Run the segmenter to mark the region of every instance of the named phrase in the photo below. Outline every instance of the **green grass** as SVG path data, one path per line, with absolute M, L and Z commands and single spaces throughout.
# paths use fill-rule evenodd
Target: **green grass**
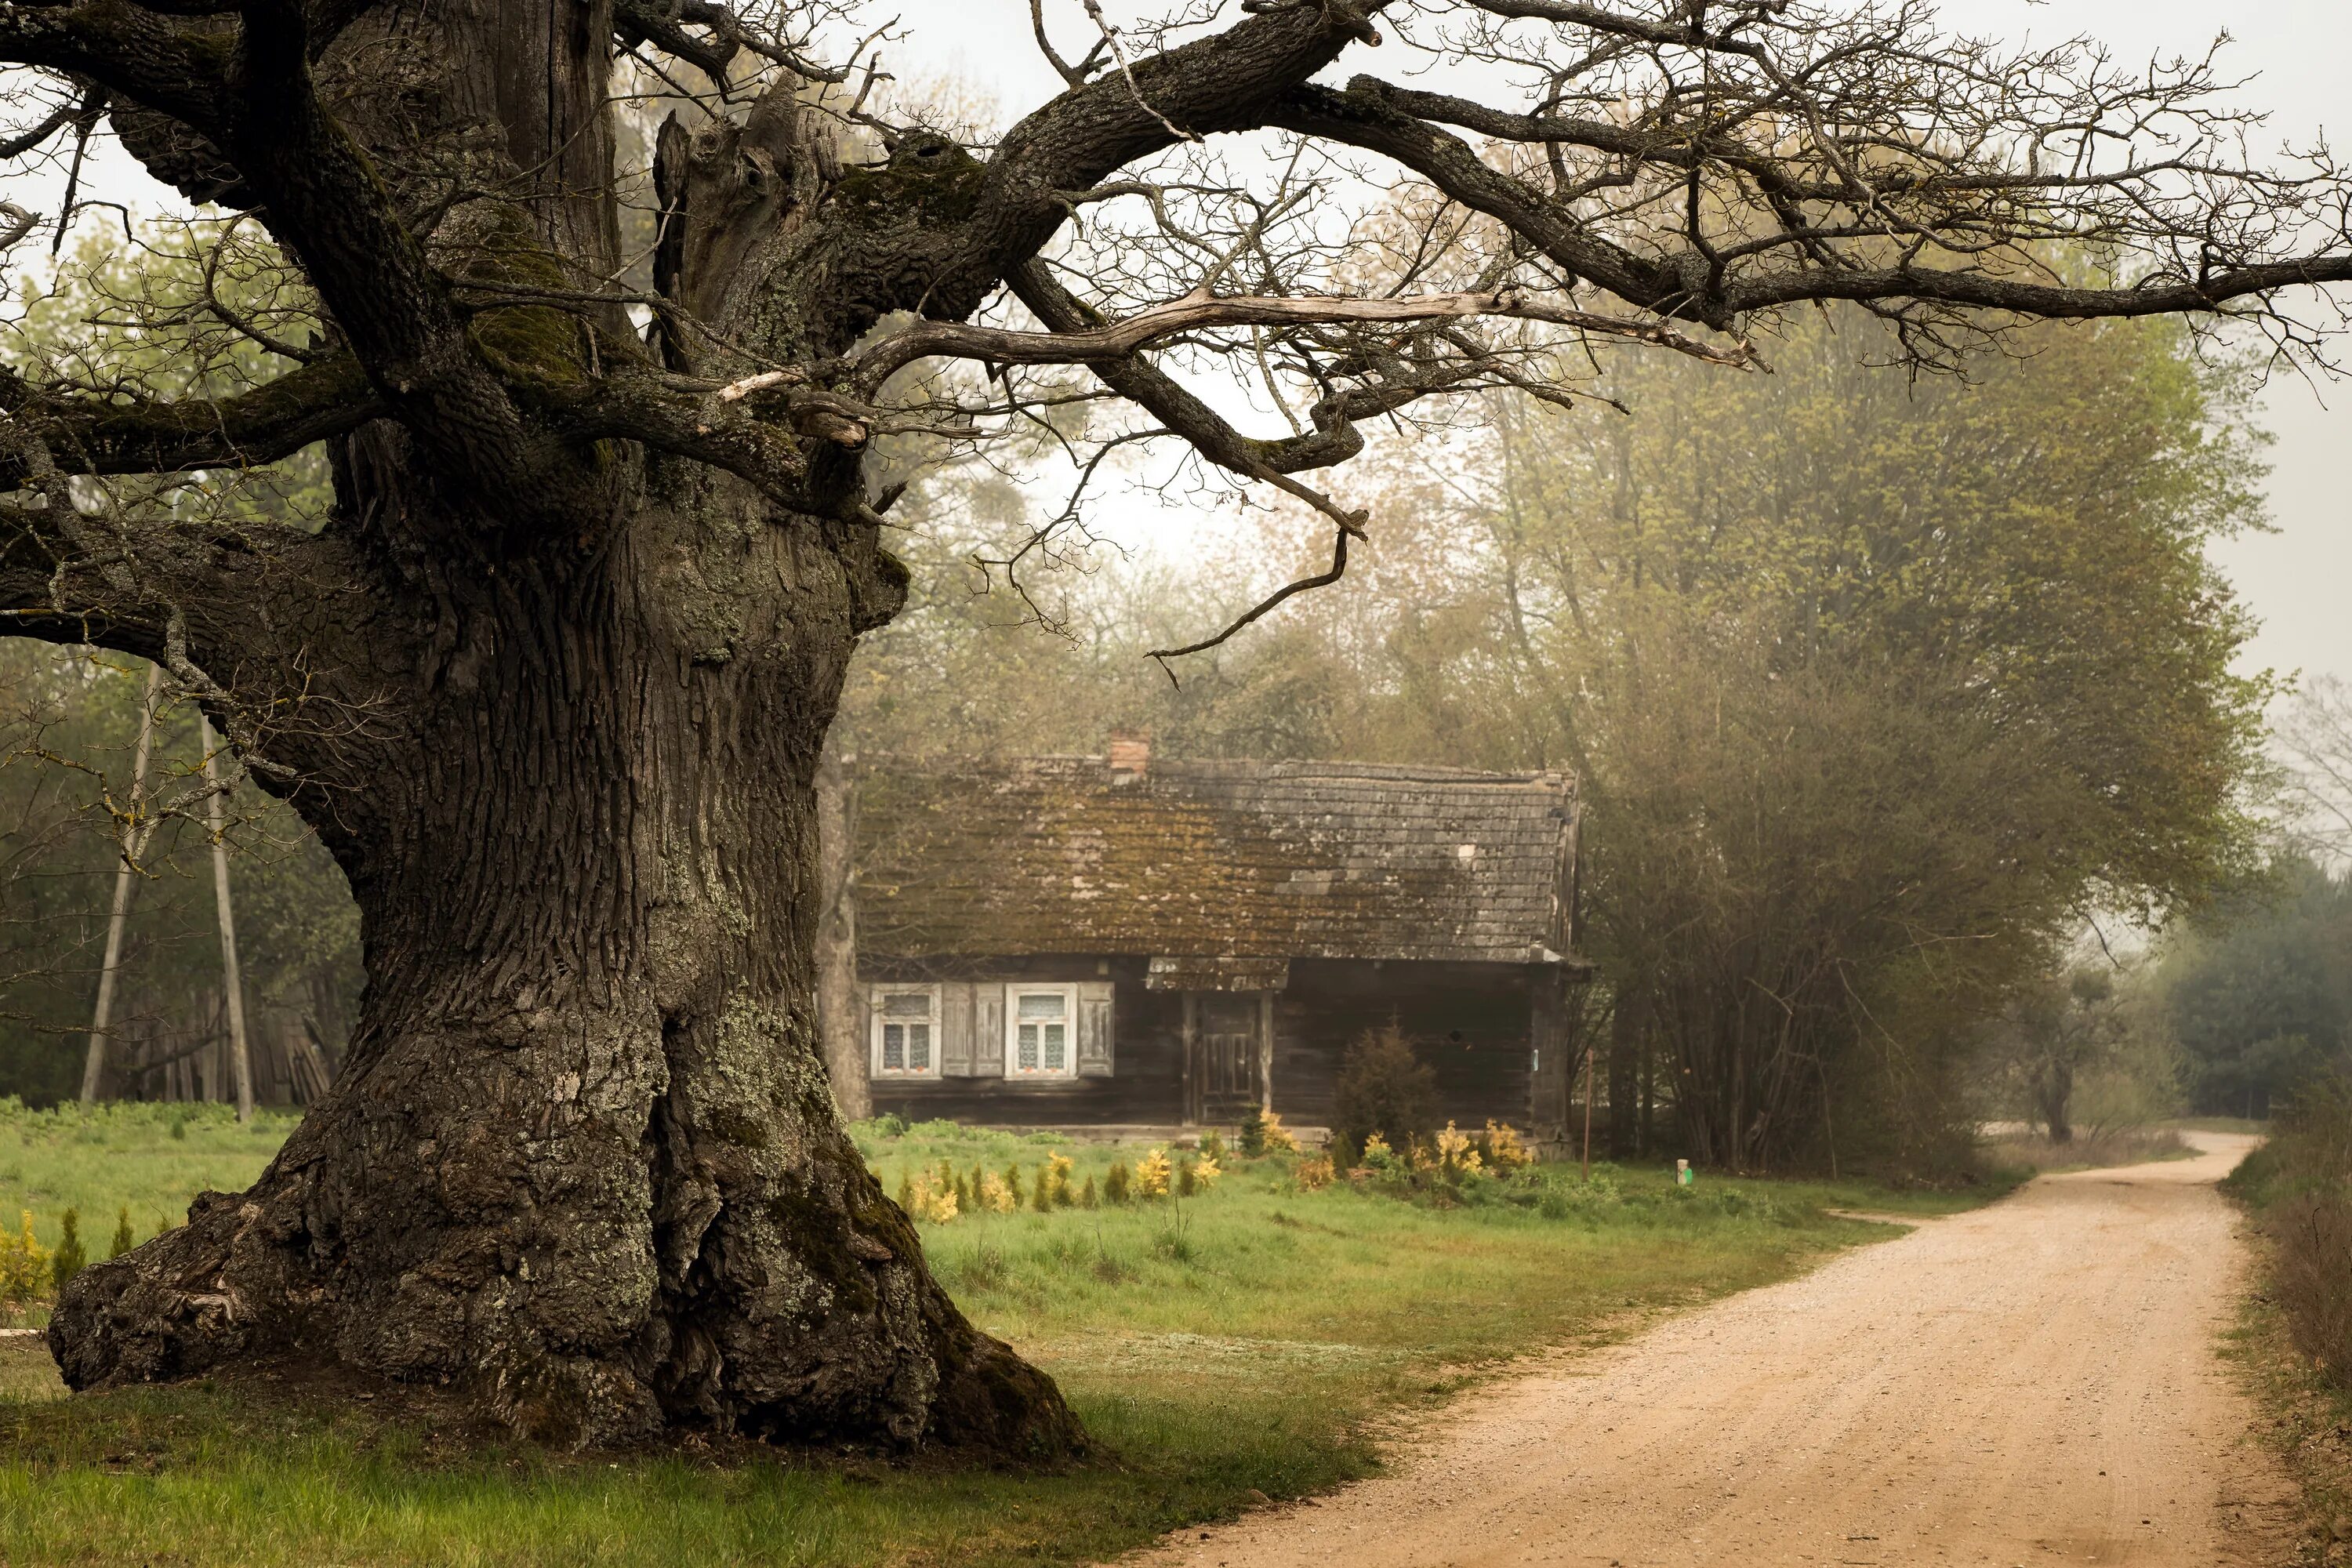
M 250 1384 L 220 1382 L 59 1400 L 35 1342 L 0 1341 L 0 1562 L 204 1563 L 1058 1563 L 1093 1561 L 1186 1523 L 1230 1517 L 1255 1500 L 1323 1490 L 1377 1468 L 1374 1431 L 1443 1418 L 1441 1398 L 1532 1350 L 1610 1340 L 1660 1312 L 1790 1276 L 1837 1248 L 1896 1234 L 1888 1226 L 1832 1217 L 1829 1207 L 1927 1215 L 1971 1205 L 1993 1193 L 1894 1192 L 1864 1183 L 1760 1183 L 1706 1175 L 1684 1193 L 1662 1172 L 1601 1166 L 1588 1186 L 1570 1169 L 1542 1170 L 1501 1202 L 1439 1210 L 1345 1187 L 1305 1194 L 1277 1159 L 1233 1164 L 1215 1188 L 1184 1202 L 982 1215 L 921 1227 L 940 1275 L 975 1320 L 1019 1346 L 1059 1380 L 1097 1442 L 1090 1460 L 1056 1475 L 826 1463 L 733 1450 L 583 1458 L 460 1446 L 428 1424 L 288 1403 Z M 861 1128 L 860 1144 L 890 1191 L 913 1165 L 1022 1165 L 1024 1193 L 1055 1147 L 1075 1157 L 1077 1184 L 1142 1150 L 1075 1146 L 928 1123 L 897 1137 Z
M 15 1231 L 20 1212 L 32 1212 L 37 1239 L 46 1247 L 55 1247 L 65 1208 L 79 1209 L 85 1243 L 101 1248 L 126 1208 L 141 1241 L 184 1220 L 189 1202 L 202 1190 L 241 1191 L 255 1180 L 299 1120 L 289 1113 L 259 1111 L 251 1124 L 239 1126 L 231 1107 L 215 1104 L 119 1103 L 32 1111 L 13 1100 L 0 1100 L 0 1224 Z

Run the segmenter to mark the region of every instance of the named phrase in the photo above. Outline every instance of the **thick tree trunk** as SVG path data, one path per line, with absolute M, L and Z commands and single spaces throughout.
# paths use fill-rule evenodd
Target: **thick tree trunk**
M 2071 1103 L 2074 1072 L 2071 1063 L 2057 1061 L 2047 1066 L 2040 1089 L 2040 1107 L 2049 1140 L 2053 1144 L 2063 1145 L 2073 1142 L 2074 1132 L 2071 1123 Z
M 1078 1432 L 1052 1383 L 967 1323 L 927 1271 L 917 1234 L 868 1173 L 836 1117 L 816 1037 L 812 953 L 816 853 L 813 775 L 855 632 L 894 609 L 901 577 L 872 541 L 814 520 L 768 520 L 688 475 L 668 500 L 563 565 L 486 560 L 465 571 L 428 570 L 439 612 L 411 630 L 409 667 L 393 670 L 391 627 L 357 608 L 340 660 L 344 719 L 286 732 L 310 780 L 293 797 L 344 865 L 362 911 L 369 985 L 341 1073 L 251 1192 L 200 1197 L 186 1226 L 79 1276 L 63 1294 L 48 1338 L 73 1387 L 187 1375 L 240 1361 L 327 1358 L 373 1375 L 455 1385 L 520 1432 L 562 1443 L 639 1439 L 677 1426 L 794 1439 L 981 1445 L 1012 1456 L 1066 1451 Z

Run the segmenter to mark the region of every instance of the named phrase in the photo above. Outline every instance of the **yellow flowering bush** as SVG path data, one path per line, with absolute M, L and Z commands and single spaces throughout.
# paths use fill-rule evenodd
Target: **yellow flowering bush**
M 1533 1156 L 1516 1130 L 1507 1123 L 1499 1124 L 1488 1119 L 1484 1142 L 1487 1163 L 1499 1174 L 1509 1174 L 1522 1170 L 1533 1163 Z
M 1047 1164 L 1047 1190 L 1054 1206 L 1064 1207 L 1073 1206 L 1076 1201 L 1070 1180 L 1074 1163 L 1071 1158 L 1057 1152 L 1049 1154 Z
M 909 1192 L 909 1200 L 904 1205 L 910 1215 L 917 1220 L 937 1224 L 950 1223 L 958 1217 L 960 1206 L 956 1192 L 951 1184 L 942 1184 L 933 1173 L 927 1172 L 913 1180 Z
M 1294 1172 L 1294 1178 L 1300 1190 L 1310 1192 L 1320 1190 L 1329 1185 L 1335 1178 L 1334 1163 L 1328 1153 L 1317 1155 L 1300 1162 Z
M 996 1213 L 1012 1213 L 1018 1207 L 1018 1196 L 1001 1176 L 993 1173 L 985 1173 L 981 1179 L 979 1195 L 979 1208 Z
M 1262 1136 L 1264 1148 L 1267 1152 L 1297 1152 L 1298 1147 L 1295 1135 L 1282 1125 L 1279 1113 L 1272 1110 L 1266 1110 L 1262 1113 Z
M 1135 1170 L 1135 1189 L 1138 1195 L 1144 1198 L 1164 1197 L 1169 1194 L 1173 1169 L 1171 1163 L 1164 1148 L 1155 1147 L 1138 1162 Z
M 1203 1154 L 1192 1170 L 1196 1181 L 1203 1188 L 1213 1186 L 1222 1174 L 1222 1170 L 1216 1159 L 1213 1155 Z
M 1434 1136 L 1433 1156 L 1430 1161 L 1443 1175 L 1450 1176 L 1478 1171 L 1483 1163 L 1472 1136 L 1458 1130 L 1454 1122 L 1449 1119 L 1444 1130 Z M 1423 1163 L 1417 1159 L 1416 1167 Z
M 10 1236 L 0 1230 L 0 1300 L 21 1303 L 43 1292 L 49 1279 L 49 1253 L 36 1241 L 33 1217 L 29 1211 L 21 1211 L 22 1236 Z

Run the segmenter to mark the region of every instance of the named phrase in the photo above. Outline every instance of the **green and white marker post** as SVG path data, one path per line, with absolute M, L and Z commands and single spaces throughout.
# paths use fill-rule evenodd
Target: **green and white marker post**
M 1687 1159 L 1676 1159 L 1676 1183 L 1679 1187 L 1689 1187 L 1693 1185 L 1695 1174 Z

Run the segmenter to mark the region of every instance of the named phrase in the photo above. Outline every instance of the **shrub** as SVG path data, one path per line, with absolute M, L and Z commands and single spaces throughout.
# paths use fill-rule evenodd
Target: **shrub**
M 976 1194 L 968 1184 L 962 1173 L 957 1173 L 952 1188 L 960 1209 L 977 1211 Z
M 1121 1205 L 1128 1204 L 1131 1196 L 1130 1173 L 1128 1166 L 1121 1162 L 1113 1163 L 1106 1174 L 1104 1195 L 1108 1204 Z
M 1213 1129 L 1202 1133 L 1198 1142 L 1198 1149 L 1203 1160 L 1211 1163 L 1221 1162 L 1227 1156 L 1227 1151 L 1220 1134 Z
M 926 1172 L 912 1184 L 909 1203 L 905 1205 L 908 1213 L 917 1220 L 938 1224 L 951 1223 L 959 1215 L 959 1204 L 953 1186 L 940 1184 L 933 1173 Z
M 1096 1209 L 1098 1205 L 1097 1191 L 1094 1175 L 1090 1172 L 1086 1178 L 1079 1197 L 1079 1206 L 1087 1210 Z
M 1074 1162 L 1068 1157 L 1057 1152 L 1049 1155 L 1046 1167 L 1048 1194 L 1054 1206 L 1067 1208 L 1075 1205 L 1076 1200 L 1070 1181 Z
M 1017 1163 L 1009 1163 L 1003 1171 L 1002 1179 L 1011 1197 L 1011 1209 L 1018 1209 L 1022 1199 L 1023 1184 Z
M 1487 1166 L 1499 1173 L 1507 1174 L 1525 1170 L 1533 1163 L 1533 1155 L 1527 1148 L 1517 1131 L 1507 1123 L 1498 1124 L 1490 1119 L 1487 1122 L 1480 1151 Z
M 62 1215 L 60 1242 L 52 1258 L 51 1271 L 55 1289 L 61 1293 L 69 1280 L 89 1264 L 88 1255 L 79 1234 L 79 1215 L 77 1209 L 68 1206 Z
M 1265 1152 L 1297 1152 L 1298 1147 L 1295 1135 L 1282 1125 L 1279 1112 L 1265 1110 L 1262 1118 L 1262 1135 Z
M 0 1299 L 11 1302 L 24 1302 L 41 1293 L 49 1279 L 49 1255 L 35 1239 L 31 1212 L 22 1211 L 22 1236 L 11 1236 L 0 1231 Z
M 1037 1212 L 1049 1212 L 1053 1205 L 1053 1197 L 1050 1164 L 1041 1163 L 1036 1171 L 1031 1193 L 1031 1206 Z
M 1192 1167 L 1192 1174 L 1199 1186 L 1204 1189 L 1213 1186 L 1223 1173 L 1216 1158 L 1204 1154 L 1198 1163 Z
M 1395 1024 L 1362 1034 L 1349 1047 L 1335 1084 L 1334 1132 L 1351 1148 L 1361 1147 L 1378 1134 L 1396 1147 L 1409 1148 L 1436 1131 L 1435 1074 L 1416 1058 L 1410 1040 Z
M 1147 1199 L 1163 1197 L 1168 1194 L 1172 1173 L 1171 1163 L 1164 1149 L 1156 1147 L 1137 1163 L 1135 1185 L 1138 1195 Z
M 1329 1185 L 1336 1176 L 1332 1159 L 1328 1153 L 1312 1157 L 1299 1163 L 1294 1173 L 1294 1179 L 1302 1190 L 1310 1192 L 1319 1190 Z
M 1238 1144 L 1241 1154 L 1245 1158 L 1258 1158 L 1267 1152 L 1265 1134 L 1265 1115 L 1259 1108 L 1252 1107 L 1243 1119 L 1238 1128 Z
M 2352 1390 L 2352 1072 L 2336 1071 L 2306 1081 L 2281 1117 L 2270 1142 L 2231 1181 L 2265 1206 L 2266 1227 L 2274 1240 L 2273 1268 L 2276 1293 L 2298 1347 L 2312 1357 L 2323 1379 L 2339 1389 Z
M 1188 1197 L 1194 1196 L 1197 1189 L 1194 1163 L 1188 1158 L 1177 1162 L 1175 1190 L 1178 1196 Z
M 137 1245 L 129 1216 L 127 1205 L 119 1209 L 118 1225 L 110 1242 L 109 1259 L 122 1256 Z
M 1449 1120 L 1443 1130 L 1434 1135 L 1428 1163 L 1441 1178 L 1453 1182 L 1466 1174 L 1481 1172 L 1482 1161 L 1471 1136 L 1459 1131 L 1453 1121 Z
M 2323 1378 L 2337 1388 L 2352 1390 L 2352 1196 L 2313 1192 L 2290 1200 L 2270 1223 L 2276 1240 L 2275 1288 L 2298 1346 L 2312 1357 Z
M 895 1114 L 886 1113 L 875 1119 L 869 1125 L 873 1135 L 882 1138 L 894 1138 L 906 1134 L 908 1125 L 904 1119 Z
M 979 1184 L 980 1206 L 989 1212 L 1001 1213 L 1013 1213 L 1018 1206 L 1017 1192 L 994 1173 L 984 1173 Z

